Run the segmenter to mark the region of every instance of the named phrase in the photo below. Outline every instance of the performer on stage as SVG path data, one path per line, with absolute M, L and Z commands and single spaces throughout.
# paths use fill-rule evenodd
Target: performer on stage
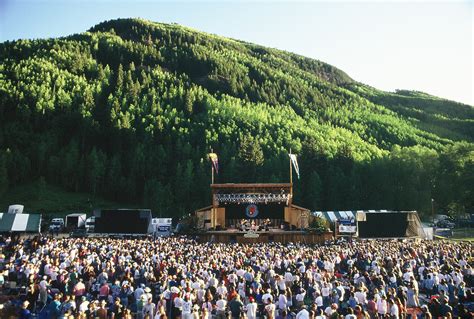
M 251 223 L 251 229 L 252 231 L 256 231 L 258 230 L 258 226 L 256 224 L 254 220 L 252 220 Z
M 267 218 L 265 221 L 265 230 L 266 230 L 268 231 L 271 225 L 271 223 L 270 219 Z

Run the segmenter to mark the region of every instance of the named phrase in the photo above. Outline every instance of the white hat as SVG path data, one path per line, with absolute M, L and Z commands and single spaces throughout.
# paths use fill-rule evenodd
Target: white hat
M 170 291 L 173 293 L 179 293 L 180 291 L 180 289 L 178 287 L 174 286 L 170 288 Z

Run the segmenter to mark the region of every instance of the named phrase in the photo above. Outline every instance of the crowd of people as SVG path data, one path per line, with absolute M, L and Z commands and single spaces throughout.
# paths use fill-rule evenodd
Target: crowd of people
M 69 238 L 21 238 L 3 237 L 0 276 L 2 318 L 57 318 L 224 319 L 228 318 L 305 319 L 340 318 L 472 318 L 473 252 L 471 244 L 439 241 L 395 240 L 367 240 L 330 242 L 320 245 L 267 243 L 241 244 L 199 243 L 188 237 L 172 237 L 153 239 Z

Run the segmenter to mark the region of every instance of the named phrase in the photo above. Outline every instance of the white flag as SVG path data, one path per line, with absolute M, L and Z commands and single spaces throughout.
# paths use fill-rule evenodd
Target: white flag
M 295 154 L 289 154 L 289 156 L 293 165 L 294 168 L 298 177 L 298 179 L 300 178 L 299 169 L 298 162 L 297 164 L 297 159 Z

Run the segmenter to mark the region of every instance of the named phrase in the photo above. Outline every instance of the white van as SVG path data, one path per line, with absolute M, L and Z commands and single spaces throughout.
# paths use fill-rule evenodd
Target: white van
M 50 231 L 60 232 L 61 231 L 64 229 L 65 223 L 63 218 L 53 218 L 51 221 L 49 228 Z

